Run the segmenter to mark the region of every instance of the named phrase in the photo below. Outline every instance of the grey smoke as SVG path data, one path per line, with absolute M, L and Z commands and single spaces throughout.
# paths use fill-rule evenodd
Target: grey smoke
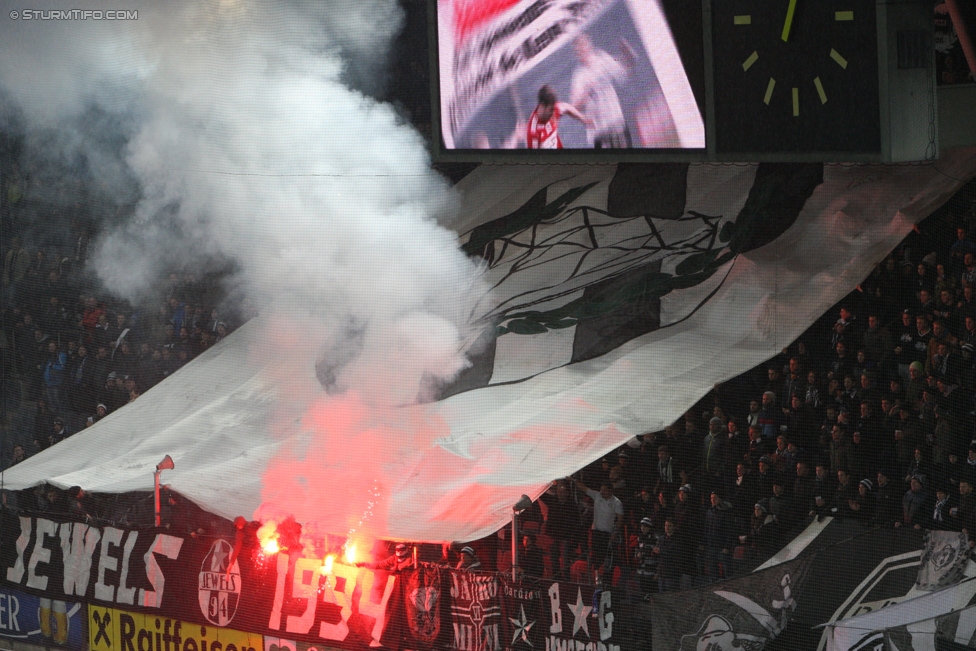
M 134 204 L 134 214 L 93 244 L 95 270 L 110 291 L 134 302 L 151 290 L 164 271 L 180 266 L 198 270 L 231 262 L 238 274 L 230 281 L 257 304 L 270 327 L 269 340 L 282 335 L 276 328 L 300 333 L 300 343 L 281 345 L 282 364 L 324 364 L 333 390 L 356 389 L 383 402 L 411 402 L 425 384 L 453 377 L 465 364 L 464 349 L 480 327 L 472 317 L 473 297 L 480 293 L 476 268 L 458 251 L 454 234 L 438 225 L 456 206 L 445 181 L 431 171 L 423 139 L 388 106 L 371 98 L 383 88 L 385 62 L 404 15 L 394 0 L 303 2 L 211 0 L 139 4 L 137 21 L 4 21 L 0 28 L 0 83 L 27 117 L 29 134 L 56 134 L 57 150 L 84 152 L 90 175 Z M 114 3 L 90 3 L 92 9 L 126 8 Z

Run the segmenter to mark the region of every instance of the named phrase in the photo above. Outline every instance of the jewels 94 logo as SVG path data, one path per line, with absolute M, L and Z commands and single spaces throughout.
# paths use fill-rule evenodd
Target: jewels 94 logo
M 201 612 L 208 621 L 217 626 L 224 627 L 232 621 L 236 613 L 241 593 L 241 580 L 239 564 L 235 558 L 232 564 L 230 561 L 233 549 L 231 543 L 219 538 L 213 544 L 203 561 L 199 575 L 198 596 Z

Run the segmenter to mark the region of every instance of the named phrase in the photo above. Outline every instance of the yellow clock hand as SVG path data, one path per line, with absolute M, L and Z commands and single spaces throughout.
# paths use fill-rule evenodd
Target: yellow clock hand
M 790 0 L 781 37 L 784 42 L 787 42 L 791 28 L 794 13 L 797 0 Z

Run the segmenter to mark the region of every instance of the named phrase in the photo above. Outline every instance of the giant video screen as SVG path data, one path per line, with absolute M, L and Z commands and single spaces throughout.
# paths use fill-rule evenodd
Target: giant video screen
M 704 148 L 702 43 L 700 5 L 695 2 L 676 3 L 669 0 L 438 0 L 436 14 L 441 147 L 446 151 L 538 149 L 557 150 L 683 150 Z M 669 12 L 669 4 L 679 8 L 681 15 Z

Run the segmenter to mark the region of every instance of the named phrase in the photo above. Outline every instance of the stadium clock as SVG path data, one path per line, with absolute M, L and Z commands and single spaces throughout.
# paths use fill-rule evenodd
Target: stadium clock
M 746 152 L 837 152 L 870 153 L 880 151 L 878 56 L 875 0 L 712 0 L 712 24 L 715 102 L 716 147 L 719 154 Z

